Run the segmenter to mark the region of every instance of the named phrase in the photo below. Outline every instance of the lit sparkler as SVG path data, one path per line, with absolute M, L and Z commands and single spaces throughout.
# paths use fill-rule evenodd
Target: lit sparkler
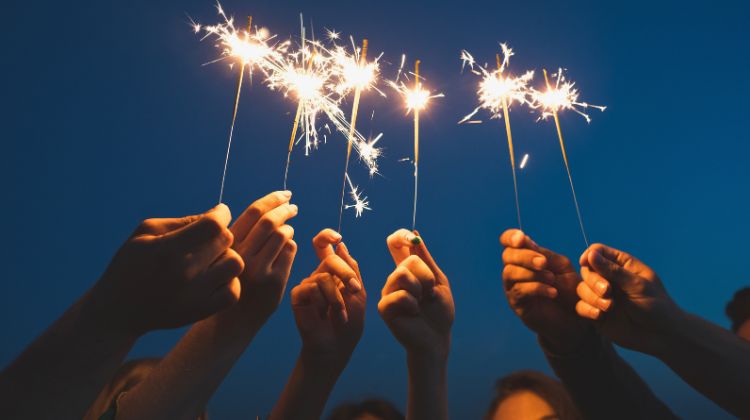
M 416 229 L 416 220 L 418 189 L 419 143 L 419 119 L 420 111 L 424 110 L 430 101 L 435 98 L 444 97 L 443 93 L 434 94 L 430 91 L 422 87 L 422 83 L 419 72 L 420 60 L 415 60 L 415 69 L 412 74 L 414 77 L 414 85 L 410 88 L 404 81 L 398 82 L 403 71 L 403 67 L 405 62 L 405 56 L 402 56 L 401 66 L 397 75 L 396 81 L 389 81 L 389 85 L 399 92 L 404 99 L 407 113 L 412 112 L 414 117 L 414 189 L 413 212 L 412 230 Z M 408 75 L 404 74 L 404 79 L 408 81 Z
M 226 155 L 220 189 L 219 202 L 222 202 L 227 169 L 236 118 L 238 110 L 244 73 L 247 67 L 251 81 L 254 66 L 267 75 L 268 64 L 281 59 L 282 55 L 288 44 L 284 43 L 277 44 L 271 43 L 275 36 L 269 36 L 268 31 L 263 28 L 256 30 L 253 34 L 252 27 L 252 17 L 248 16 L 247 30 L 239 30 L 235 27 L 233 18 L 227 16 L 220 3 L 216 2 L 217 13 L 223 18 L 223 22 L 215 25 L 203 25 L 193 22 L 193 29 L 195 33 L 205 33 L 201 40 L 211 37 L 217 40 L 217 46 L 222 51 L 220 57 L 206 64 L 210 64 L 229 59 L 233 62 L 229 65 L 239 64 L 238 82 L 232 114 Z
M 546 89 L 544 92 L 534 91 L 533 96 L 534 103 L 536 107 L 540 108 L 541 114 L 540 119 L 545 119 L 552 115 L 554 119 L 562 154 L 568 177 L 579 224 L 583 238 L 587 247 L 589 246 L 589 241 L 584 226 L 580 209 L 575 190 L 569 163 L 562 134 L 558 115 L 561 110 L 572 110 L 584 117 L 587 122 L 590 122 L 590 117 L 580 109 L 586 109 L 590 107 L 604 111 L 607 107 L 588 104 L 584 102 L 578 102 L 579 92 L 574 87 L 574 82 L 565 80 L 562 69 L 558 69 L 558 73 L 554 75 L 555 81 L 554 87 L 550 82 L 546 69 L 543 71 L 546 85 Z
M 357 187 L 352 184 L 350 177 L 346 173 L 345 179 L 348 184 L 350 188 L 350 195 L 354 203 L 345 205 L 345 209 L 354 208 L 355 210 L 355 217 L 361 217 L 365 209 L 366 210 L 373 210 L 369 207 L 369 203 L 366 196 L 363 198 Z
M 512 49 L 505 44 L 501 44 L 503 55 L 502 61 L 499 54 L 496 55 L 497 70 L 490 71 L 484 66 L 477 65 L 473 57 L 465 50 L 460 53 L 464 69 L 467 65 L 472 72 L 482 78 L 478 88 L 479 106 L 458 123 L 471 123 L 482 122 L 472 119 L 482 108 L 488 110 L 492 119 L 498 118 L 504 118 L 513 178 L 515 199 L 517 214 L 518 226 L 522 229 L 521 215 L 517 182 L 515 158 L 509 115 L 509 110 L 514 103 L 521 105 L 531 105 L 529 98 L 531 91 L 528 83 L 534 78 L 534 71 L 529 71 L 517 77 L 510 75 L 508 70 L 509 60 L 513 53 Z

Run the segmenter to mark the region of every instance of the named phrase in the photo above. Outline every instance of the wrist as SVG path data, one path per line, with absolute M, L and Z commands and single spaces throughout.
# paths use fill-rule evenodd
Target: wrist
M 118 312 L 117 306 L 111 305 L 101 300 L 98 294 L 95 286 L 82 297 L 73 309 L 75 316 L 76 323 L 79 327 L 87 332 L 91 337 L 112 339 L 125 342 L 134 342 L 147 332 L 137 326 L 131 324 L 127 321 L 121 319 L 122 314 Z
M 663 359 L 671 348 L 675 348 L 682 339 L 687 337 L 691 337 L 694 331 L 693 324 L 694 316 L 678 307 L 674 310 L 669 312 L 664 319 L 664 327 L 655 336 L 652 340 L 646 352 L 651 355 L 659 359 Z
M 563 334 L 554 331 L 550 333 L 544 333 L 540 332 L 537 334 L 539 342 L 543 349 L 547 353 L 563 356 L 579 353 L 579 350 L 598 339 L 598 334 L 592 326 L 585 323 L 581 322 L 579 328 L 574 328 L 569 330 Z
M 450 345 L 449 343 L 445 346 L 438 346 L 428 349 L 413 350 L 407 349 L 407 364 L 409 369 L 416 368 L 422 370 L 444 370 L 447 365 Z
M 348 363 L 351 356 L 352 352 L 334 352 L 311 348 L 303 344 L 299 357 L 300 362 L 310 369 L 313 369 L 328 372 L 338 372 L 342 371 Z

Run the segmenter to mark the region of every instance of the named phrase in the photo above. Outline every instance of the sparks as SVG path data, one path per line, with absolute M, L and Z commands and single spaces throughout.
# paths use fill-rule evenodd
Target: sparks
M 369 201 L 367 201 L 367 197 L 361 197 L 361 193 L 359 192 L 358 187 L 354 186 L 348 174 L 345 177 L 350 189 L 350 196 L 354 203 L 345 205 L 345 209 L 354 208 L 356 217 L 361 217 L 365 209 L 366 210 L 372 210 L 369 206 Z
M 593 105 L 583 102 L 578 102 L 579 92 L 575 87 L 575 83 L 566 79 L 563 73 L 563 69 L 559 68 L 557 73 L 551 75 L 554 80 L 554 85 L 548 83 L 544 91 L 533 90 L 532 95 L 533 104 L 540 110 L 540 119 L 544 120 L 563 110 L 571 110 L 581 115 L 589 124 L 591 120 L 590 116 L 583 111 L 592 108 L 602 111 L 606 110 L 606 106 Z
M 403 66 L 406 58 L 404 54 L 396 79 L 387 81 L 387 84 L 403 97 L 404 102 L 407 115 L 415 111 L 421 111 L 426 109 L 431 100 L 444 97 L 444 93 L 434 93 L 429 90 L 424 88 L 420 77 L 416 76 L 414 72 L 403 72 Z M 415 80 L 409 85 L 410 78 L 410 74 Z
M 520 169 L 524 169 L 528 161 L 529 156 L 528 152 L 527 154 L 525 154 L 519 166 Z

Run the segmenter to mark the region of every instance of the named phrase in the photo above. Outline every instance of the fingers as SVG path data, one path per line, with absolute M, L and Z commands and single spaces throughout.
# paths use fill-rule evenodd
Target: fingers
M 581 300 L 577 302 L 576 307 L 576 311 L 581 317 L 593 320 L 598 320 L 601 315 L 601 310 Z
M 298 209 L 296 205 L 285 203 L 265 213 L 255 224 L 242 242 L 242 246 L 249 255 L 256 255 L 274 231 L 284 224 L 298 213 Z
M 610 283 L 603 277 L 598 273 L 588 267 L 584 266 L 581 269 L 581 273 L 583 281 L 587 284 L 588 288 L 594 292 L 598 296 L 604 298 L 608 297 L 610 292 Z
M 271 210 L 276 208 L 283 204 L 288 203 L 292 195 L 291 191 L 275 191 L 257 200 L 250 205 L 245 210 L 232 226 L 232 230 L 237 238 L 238 242 L 242 242 L 249 233 L 255 224 L 260 220 L 263 215 Z
M 222 242 L 231 244 L 233 238 L 231 233 L 226 228 L 231 220 L 231 213 L 226 205 L 220 204 L 202 215 L 191 223 L 176 230 L 168 232 L 158 238 L 159 240 L 174 251 L 181 253 L 188 253 L 193 252 L 203 247 L 208 243 L 212 241 Z
M 436 277 L 433 270 L 417 255 L 413 255 L 404 260 L 399 266 L 407 270 L 420 283 L 422 294 L 419 296 L 425 296 L 434 297 L 435 293 L 434 288 L 436 284 Z
M 321 294 L 331 309 L 330 312 L 333 318 L 338 320 L 344 323 L 348 322 L 348 316 L 344 299 L 338 286 L 336 280 L 332 275 L 324 273 L 316 276 L 316 281 Z
M 227 249 L 203 274 L 200 279 L 201 283 L 205 284 L 210 290 L 214 290 L 231 282 L 234 278 L 239 276 L 244 271 L 244 261 L 237 252 L 231 249 Z
M 507 292 L 509 302 L 512 308 L 517 308 L 525 305 L 534 298 L 544 298 L 553 299 L 557 297 L 558 293 L 557 289 L 546 284 L 535 282 L 530 282 L 526 283 L 516 283 Z
M 423 290 L 420 281 L 408 269 L 403 266 L 399 266 L 389 276 L 384 287 L 381 292 L 383 297 L 399 290 L 404 290 L 417 299 L 417 301 L 421 299 Z
M 347 246 L 342 242 L 336 247 L 335 253 L 350 266 L 356 275 L 356 279 L 350 279 L 348 284 L 349 288 L 353 293 L 357 293 L 358 291 L 362 290 L 363 286 L 361 274 L 358 263 L 350 254 Z
M 404 260 L 411 255 L 411 247 L 422 241 L 419 237 L 413 233 L 405 229 L 400 229 L 387 237 L 387 245 L 390 252 L 396 265 L 398 265 Z
M 638 261 L 627 254 L 600 244 L 595 244 L 589 248 L 587 257 L 589 266 L 604 278 L 622 288 L 638 280 L 638 276 L 636 272 L 631 271 L 625 268 L 626 264 L 634 265 L 633 261 Z
M 340 257 L 337 255 L 333 254 L 324 259 L 315 271 L 315 273 L 328 273 L 337 277 L 345 284 L 346 284 L 351 292 L 355 293 L 361 290 L 361 285 L 358 279 L 357 273 Z M 360 289 L 356 289 L 358 285 Z
M 382 318 L 387 321 L 402 316 L 414 316 L 418 315 L 420 311 L 417 299 L 405 290 L 398 290 L 382 297 L 378 304 L 378 310 Z
M 332 229 L 331 228 L 324 229 L 315 236 L 312 241 L 315 252 L 321 262 L 327 257 L 334 254 L 334 250 L 332 245 L 337 244 L 343 239 L 340 234 Z
M 294 228 L 285 224 L 273 231 L 257 255 L 259 262 L 270 268 L 273 264 L 285 246 L 287 242 L 293 238 L 294 234 Z
M 502 255 L 502 260 L 505 265 L 514 265 L 526 268 L 530 270 L 539 271 L 543 270 L 547 263 L 547 258 L 540 253 L 529 249 L 509 248 L 505 248 Z
M 413 231 L 418 237 L 413 241 L 417 243 L 413 246 L 412 252 L 416 255 L 419 256 L 434 274 L 436 280 L 439 284 L 448 285 L 448 280 L 428 250 L 424 241 L 418 231 Z
M 543 283 L 552 286 L 555 278 L 554 274 L 548 271 L 543 271 L 539 272 L 530 270 L 524 267 L 513 265 L 506 265 L 503 270 L 502 277 L 505 290 L 508 290 L 513 287 L 516 283 L 533 282 Z
M 227 283 L 216 290 L 211 294 L 205 310 L 205 317 L 225 309 L 238 302 L 241 292 L 240 280 L 235 277 L 228 283 Z
M 294 240 L 290 239 L 284 246 L 272 266 L 272 270 L 277 273 L 280 273 L 284 278 L 288 278 L 298 249 L 296 242 Z
M 586 283 L 582 282 L 578 284 L 576 292 L 579 298 L 583 301 L 589 305 L 597 308 L 603 312 L 607 312 L 612 304 L 612 300 L 598 296 Z
M 641 276 L 651 276 L 655 274 L 651 268 L 635 257 L 627 253 L 602 244 L 594 244 L 589 249 L 589 259 L 596 258 L 596 254 L 597 254 L 615 263 L 631 273 Z
M 535 249 L 538 247 L 535 242 L 522 231 L 518 229 L 507 229 L 500 237 L 500 241 L 501 245 L 505 247 L 516 248 L 528 248 Z

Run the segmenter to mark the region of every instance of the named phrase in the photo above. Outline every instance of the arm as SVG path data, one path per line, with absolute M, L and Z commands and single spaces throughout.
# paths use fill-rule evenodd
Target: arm
M 234 247 L 246 263 L 240 277 L 242 290 L 240 300 L 237 305 L 195 324 L 146 379 L 125 395 L 118 404 L 118 419 L 166 418 L 175 419 L 195 419 L 203 412 L 209 400 L 249 344 L 277 307 L 283 295 L 297 248 L 292 238 L 294 229 L 284 223 L 297 214 L 296 206 L 288 204 L 290 196 L 279 192 L 268 195 L 252 204 L 232 227 L 236 240 Z
M 150 219 L 143 222 L 118 252 L 101 278 L 90 291 L 20 355 L 0 376 L 0 411 L 21 418 L 81 418 L 102 388 L 116 371 L 136 339 L 148 331 L 187 324 L 234 303 L 235 299 L 222 285 L 231 283 L 237 273 L 227 269 L 227 261 L 233 259 L 227 253 L 232 237 L 226 227 L 231 216 L 227 207 L 221 205 L 204 214 L 176 219 Z M 186 255 L 194 256 L 188 262 Z
M 389 277 L 382 291 L 382 297 L 378 305 L 378 310 L 394 336 L 406 350 L 409 379 L 407 419 L 448 419 L 448 413 L 446 369 L 451 340 L 451 331 L 455 310 L 449 282 L 430 254 L 421 238 L 406 230 L 402 229 L 389 236 L 387 244 L 397 266 Z
M 673 418 L 671 412 L 653 395 L 648 387 L 638 376 L 617 354 L 609 342 L 601 338 L 591 325 L 577 316 L 575 308 L 578 298 L 576 291 L 582 281 L 568 258 L 539 246 L 521 231 L 512 228 L 504 233 L 500 240 L 505 249 L 503 253 L 503 283 L 510 306 L 528 328 L 537 334 L 540 344 L 550 365 L 565 386 L 584 418 Z M 603 309 L 611 304 L 611 300 L 605 299 L 597 302 Z
M 578 291 L 580 299 L 576 308 L 580 315 L 597 321 L 601 333 L 620 345 L 655 356 L 667 364 L 689 384 L 719 405 L 738 417 L 750 417 L 750 405 L 746 390 L 750 388 L 750 344 L 717 326 L 683 311 L 673 302 L 656 273 L 649 267 L 627 253 L 599 244 L 594 244 L 581 257 L 583 282 Z M 611 299 L 606 294 L 610 288 L 615 291 Z M 605 306 L 598 306 L 601 300 L 612 302 Z
M 357 262 L 352 258 L 340 235 L 329 229 L 324 229 L 312 241 L 321 263 L 311 276 L 294 288 L 291 295 L 295 319 L 303 343 L 299 358 L 287 383 L 269 418 L 273 420 L 284 419 L 319 419 L 334 385 L 346 366 L 362 334 L 366 305 L 366 294 Z M 332 244 L 339 243 L 334 252 Z

